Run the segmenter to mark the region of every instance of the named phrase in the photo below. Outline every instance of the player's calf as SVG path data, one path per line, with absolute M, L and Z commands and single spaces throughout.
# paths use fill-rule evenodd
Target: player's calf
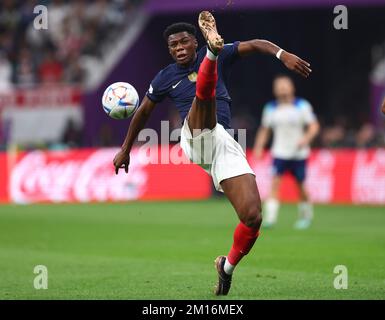
M 237 226 L 234 232 L 233 240 L 233 244 L 227 256 L 224 266 L 224 271 L 228 274 L 232 274 L 235 267 L 244 256 L 248 254 L 253 246 L 259 235 L 259 232 L 262 221 L 261 206 L 257 204 L 250 206 L 250 207 L 243 216 L 240 223 Z
M 202 62 L 199 69 L 197 78 L 196 87 L 196 96 L 201 100 L 211 100 L 215 97 L 216 91 L 216 86 L 218 78 L 217 71 L 217 58 L 212 54 L 208 51 L 206 56 Z

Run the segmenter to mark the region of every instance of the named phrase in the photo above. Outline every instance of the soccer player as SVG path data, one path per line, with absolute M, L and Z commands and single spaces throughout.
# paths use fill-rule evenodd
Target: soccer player
M 175 62 L 162 69 L 154 78 L 141 104 L 132 120 L 120 152 L 116 155 L 113 162 L 117 174 L 120 167 L 128 171 L 130 150 L 139 132 L 144 126 L 155 106 L 166 97 L 172 98 L 184 121 L 181 133 L 181 147 L 188 158 L 200 165 L 205 171 L 211 175 L 216 189 L 223 192 L 232 204 L 240 220 L 234 232 L 233 244 L 227 256 L 220 256 L 214 261 L 218 274 L 218 282 L 215 289 L 215 295 L 226 295 L 230 289 L 233 270 L 242 258 L 250 251 L 258 236 L 262 220 L 261 211 L 261 202 L 257 187 L 254 173 L 247 162 L 242 148 L 225 129 L 230 128 L 230 107 L 231 101 L 227 88 L 227 79 L 233 63 L 241 57 L 254 53 L 263 53 L 275 55 L 283 62 L 286 67 L 306 77 L 310 74 L 309 64 L 293 54 L 283 50 L 271 42 L 263 40 L 255 40 L 226 44 L 218 33 L 214 17 L 207 10 L 199 14 L 198 23 L 207 45 L 197 51 L 196 27 L 187 23 L 176 23 L 168 26 L 164 32 L 164 37 L 168 45 L 169 53 Z M 208 153 L 212 160 L 203 163 L 197 159 L 205 158 Z
M 306 169 L 306 164 L 310 151 L 309 146 L 314 138 L 319 133 L 319 125 L 317 120 L 308 101 L 295 97 L 295 88 L 292 79 L 285 75 L 279 75 L 273 82 L 273 90 L 276 100 L 267 103 L 263 110 L 262 119 L 262 124 L 257 133 L 256 137 L 254 150 L 257 158 L 261 157 L 264 148 L 269 138 L 271 132 L 273 132 L 272 152 L 273 162 L 273 177 L 270 195 L 265 204 L 263 227 L 271 227 L 277 222 L 279 207 L 279 188 L 281 180 L 281 176 L 286 172 L 292 173 L 299 189 L 300 199 L 298 206 L 299 218 L 295 224 L 295 228 L 302 229 L 309 227 L 313 216 L 313 209 L 304 185 Z

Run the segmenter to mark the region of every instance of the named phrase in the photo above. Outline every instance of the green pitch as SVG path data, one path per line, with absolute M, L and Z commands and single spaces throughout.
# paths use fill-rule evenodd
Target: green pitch
M 0 206 L 0 299 L 215 299 L 211 291 L 217 279 L 213 261 L 217 255 L 226 254 L 232 242 L 232 234 L 237 220 L 232 208 L 225 199 L 197 202 L 156 202 L 113 204 L 45 205 L 18 206 L 14 205 Z M 253 250 L 241 263 L 235 273 L 230 295 L 220 299 L 385 299 L 385 208 L 365 206 L 338 206 L 324 205 L 315 207 L 316 218 L 310 230 L 297 231 L 292 228 L 296 215 L 296 205 L 283 205 L 279 222 L 275 229 L 263 231 Z M 33 271 L 36 264 L 48 267 L 48 290 L 35 290 L 33 284 L 35 275 Z M 332 284 L 336 276 L 333 272 L 335 265 L 345 265 L 348 269 L 348 289 L 336 290 Z

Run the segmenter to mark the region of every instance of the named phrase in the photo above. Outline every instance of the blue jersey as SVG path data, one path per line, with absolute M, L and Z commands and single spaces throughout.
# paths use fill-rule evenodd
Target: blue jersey
M 181 66 L 175 63 L 169 65 L 158 73 L 153 80 L 146 95 L 150 100 L 157 103 L 162 101 L 165 97 L 169 97 L 175 104 L 179 112 L 182 119 L 186 117 L 192 104 L 194 98 L 196 94 L 196 82 L 198 70 L 201 63 L 206 55 L 207 47 L 203 46 L 197 53 L 197 57 L 194 63 L 188 67 Z M 238 49 L 239 41 L 231 44 L 226 44 L 219 55 L 217 65 L 218 79 L 216 88 L 217 122 L 224 126 L 226 129 L 230 128 L 231 114 L 230 110 L 231 100 L 227 88 L 227 84 L 232 64 L 239 58 Z

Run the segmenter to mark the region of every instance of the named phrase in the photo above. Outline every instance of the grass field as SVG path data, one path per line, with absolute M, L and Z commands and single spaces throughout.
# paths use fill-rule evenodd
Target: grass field
M 32 205 L 25 206 L 11 205 L 0 206 L 0 299 L 216 299 L 211 292 L 217 277 L 212 262 L 217 255 L 227 253 L 232 241 L 232 234 L 237 221 L 230 205 L 223 199 L 198 202 L 156 202 L 116 204 Z M 283 205 L 279 222 L 275 229 L 263 231 L 253 250 L 243 261 L 234 275 L 233 286 L 229 296 L 220 299 L 385 299 L 385 207 L 316 205 L 316 218 L 311 229 L 303 231 L 295 231 L 292 227 L 296 217 L 296 205 Z M 36 290 L 33 286 L 34 275 L 33 270 L 35 265 L 45 265 L 48 269 L 48 290 Z M 349 288 L 345 290 L 335 290 L 332 283 L 337 275 L 332 271 L 336 265 L 345 265 L 348 269 Z

